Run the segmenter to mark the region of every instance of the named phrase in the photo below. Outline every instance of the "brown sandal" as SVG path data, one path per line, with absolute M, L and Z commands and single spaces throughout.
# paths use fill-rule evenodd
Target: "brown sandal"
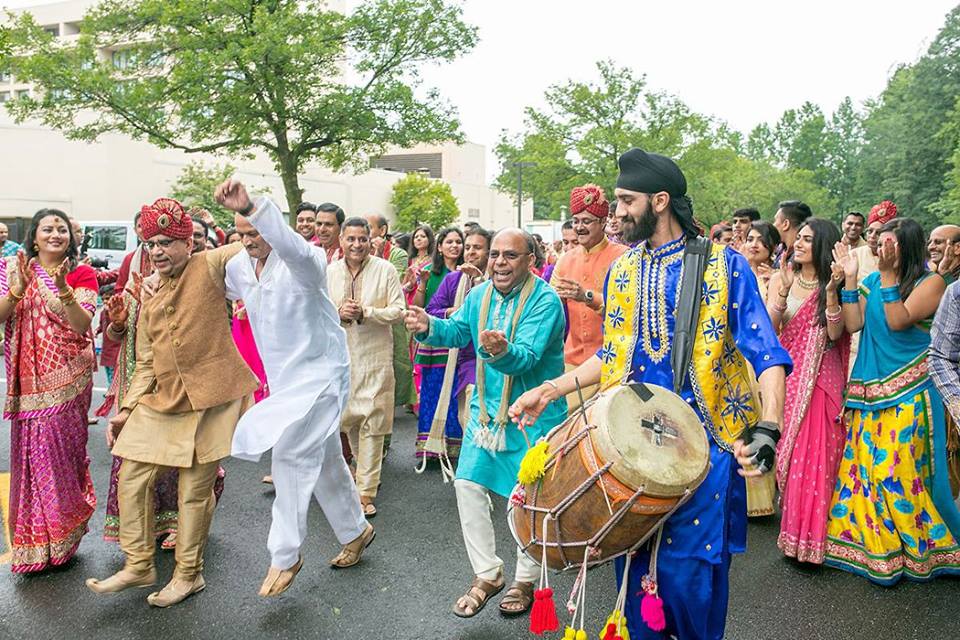
M 499 593 L 504 589 L 505 584 L 502 575 L 497 577 L 497 581 L 490 581 L 475 577 L 470 587 L 464 595 L 453 604 L 453 613 L 457 616 L 463 618 L 470 618 L 480 613 L 491 598 Z M 464 607 L 459 606 L 460 599 L 466 599 L 470 602 Z M 467 612 L 467 608 L 473 609 L 473 612 Z
M 532 605 L 534 598 L 534 583 L 530 582 L 523 582 L 515 581 L 510 586 L 501 600 L 499 604 L 499 610 L 502 615 L 506 617 L 518 617 L 528 612 Z M 506 605 L 515 605 L 520 604 L 522 608 L 510 608 L 504 606 Z

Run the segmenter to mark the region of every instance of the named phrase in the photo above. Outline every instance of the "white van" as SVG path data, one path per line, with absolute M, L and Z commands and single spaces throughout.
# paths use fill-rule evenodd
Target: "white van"
M 138 244 L 133 222 L 113 221 L 102 221 L 88 222 L 80 221 L 84 224 L 85 240 L 84 245 L 86 254 L 96 262 L 105 261 L 108 269 L 118 268 L 126 254 L 134 250 Z

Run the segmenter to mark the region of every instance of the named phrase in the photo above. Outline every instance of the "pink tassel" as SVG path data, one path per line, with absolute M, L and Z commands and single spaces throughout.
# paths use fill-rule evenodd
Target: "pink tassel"
M 641 617 L 644 623 L 653 631 L 659 632 L 665 629 L 666 625 L 665 615 L 663 601 L 655 592 L 651 594 L 648 591 L 643 597 L 641 603 Z

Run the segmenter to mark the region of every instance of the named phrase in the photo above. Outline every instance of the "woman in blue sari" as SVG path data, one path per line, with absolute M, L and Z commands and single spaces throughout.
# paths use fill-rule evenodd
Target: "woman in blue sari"
M 834 272 L 843 271 L 846 284 L 841 296 L 847 331 L 862 330 L 859 351 L 851 374 L 845 402 L 847 433 L 839 474 L 833 494 L 827 531 L 826 564 L 856 573 L 882 585 L 893 585 L 902 578 L 923 581 L 945 574 L 960 574 L 960 513 L 954 503 L 947 475 L 944 405 L 928 374 L 927 352 L 930 342 L 929 325 L 947 284 L 941 276 L 925 270 L 923 229 L 911 219 L 898 219 L 887 223 L 881 230 L 878 271 L 867 277 L 857 291 L 857 260 L 838 242 Z

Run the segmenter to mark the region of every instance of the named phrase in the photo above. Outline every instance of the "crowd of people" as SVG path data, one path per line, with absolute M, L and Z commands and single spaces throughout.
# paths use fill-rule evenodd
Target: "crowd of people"
M 342 547 L 332 566 L 355 566 L 374 537 L 373 518 L 396 410 L 416 414 L 415 472 L 435 466 L 453 486 L 473 581 L 452 606 L 456 616 L 473 617 L 501 590 L 500 613 L 512 617 L 530 611 L 541 567 L 518 548 L 514 580 L 508 584 L 496 548 L 489 492 L 510 499 L 523 458 L 534 443 L 597 394 L 621 382 L 650 383 L 677 390 L 702 421 L 711 441 L 707 480 L 631 561 L 650 570 L 627 574 L 622 557 L 616 564 L 617 581 L 629 582 L 624 609 L 631 637 L 715 638 L 724 635 L 730 556 L 745 551 L 747 518 L 780 514 L 779 548 L 790 559 L 844 569 L 883 585 L 960 573 L 960 512 L 958 508 L 960 389 L 960 227 L 948 224 L 926 231 L 889 201 L 843 216 L 840 226 L 799 200 L 783 201 L 766 221 L 756 208 L 739 208 L 706 232 L 696 222 L 683 173 L 671 159 L 634 148 L 621 156 L 612 198 L 597 184 L 574 188 L 560 238 L 550 243 L 519 229 L 486 230 L 475 224 L 395 233 L 380 213 L 351 218 L 336 203 L 298 204 L 292 228 L 270 199 L 252 197 L 233 179 L 218 187 L 216 199 L 236 215 L 234 228 L 220 229 L 210 214 L 162 197 L 133 218 L 141 245 L 114 271 L 93 269 L 81 259 L 82 234 L 62 211 L 44 208 L 34 216 L 21 247 L 0 224 L 0 305 L 8 386 L 4 416 L 11 421 L 11 516 L 14 573 L 38 572 L 71 559 L 97 506 L 86 448 L 94 369 L 103 366 L 111 386 L 98 416 L 110 416 L 106 439 L 114 454 L 103 537 L 118 542 L 127 562 L 114 576 L 86 581 L 96 594 L 153 585 L 155 542 L 177 554 L 170 583 L 147 598 L 153 606 L 168 607 L 203 589 L 203 548 L 224 482 L 223 457 L 255 460 L 272 449 L 271 481 L 276 493 L 267 545 L 271 563 L 259 593 L 271 597 L 289 589 L 300 568 L 308 505 L 316 498 Z M 688 365 L 678 370 L 674 339 L 686 303 L 700 309 Z M 705 235 L 703 289 L 682 303 L 683 268 Z M 664 601 L 663 624 L 650 623 L 640 604 L 644 593 Z M 294 344 L 283 337 L 287 326 L 308 333 Z

